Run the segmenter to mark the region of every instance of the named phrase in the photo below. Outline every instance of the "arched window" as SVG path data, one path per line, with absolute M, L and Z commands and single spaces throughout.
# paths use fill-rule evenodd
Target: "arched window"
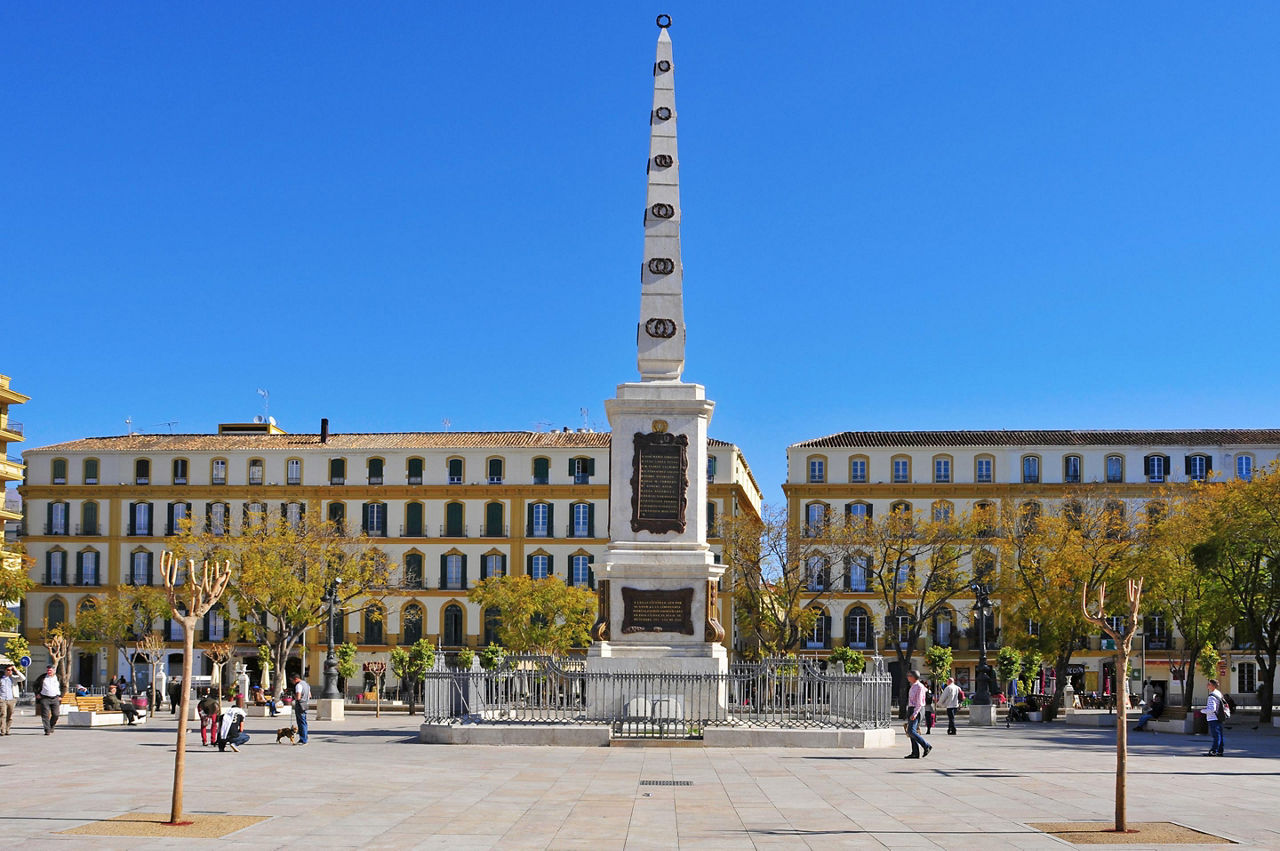
M 506 555 L 502 553 L 494 553 L 484 554 L 482 562 L 482 578 L 486 579 L 501 577 L 506 575 Z
M 859 501 L 848 503 L 845 508 L 846 518 L 848 522 L 866 522 L 871 520 L 873 512 L 872 506 L 868 503 Z
M 594 579 L 591 565 L 593 561 L 593 557 L 587 554 L 576 554 L 570 557 L 568 584 L 577 587 L 594 588 Z
M 830 617 L 825 609 L 814 607 L 817 615 L 813 626 L 805 640 L 805 649 L 830 649 Z
M 404 537 L 423 537 L 425 533 L 425 508 L 421 502 L 408 502 L 406 506 Z
M 1151 454 L 1144 457 L 1144 474 L 1148 482 L 1157 483 L 1166 481 L 1171 471 L 1171 465 L 1169 456 L 1161 454 Z
M 825 456 L 812 456 L 807 459 L 807 481 L 810 483 L 824 483 L 826 479 L 826 460 Z
M 1082 460 L 1081 456 L 1072 454 L 1073 455 L 1066 455 L 1063 460 L 1063 479 L 1064 483 L 1076 484 L 1082 482 Z
M 369 485 L 382 485 L 384 481 L 384 460 L 378 457 L 368 458 L 367 465 L 367 477 Z
M 896 484 L 911 483 L 911 460 L 909 456 L 903 455 L 896 455 L 891 460 L 892 482 Z
M 177 458 L 172 461 L 171 467 L 172 473 L 172 483 L 175 485 L 187 485 L 189 482 L 189 461 L 184 458 Z
M 1027 455 L 1022 457 L 1022 483 L 1040 483 L 1040 460 L 1039 456 L 1033 455 Z
M 227 534 L 229 522 L 229 507 L 226 503 L 214 502 L 207 505 L 206 527 L 213 536 L 221 536 Z
M 594 503 L 575 503 L 572 507 L 572 537 L 594 537 Z
M 852 648 L 869 648 L 871 643 L 870 634 L 870 618 L 866 609 L 860 606 L 855 606 L 846 613 L 845 631 L 846 645 Z
M 869 460 L 866 455 L 855 455 L 850 458 L 849 479 L 850 483 L 866 483 L 868 480 L 868 466 Z
M 345 503 L 340 501 L 333 501 L 328 504 L 327 511 L 328 522 L 333 525 L 333 533 L 340 536 L 345 535 L 346 509 Z
M 63 458 L 57 458 L 52 460 L 51 465 L 51 483 L 55 485 L 64 485 L 67 481 L 67 461 Z
M 805 534 L 810 537 L 821 535 L 826 528 L 827 522 L 828 507 L 826 503 L 817 502 L 806 505 Z
M 528 509 L 528 528 L 527 533 L 529 537 L 536 537 L 543 538 L 551 536 L 552 520 L 552 505 L 548 503 L 531 503 Z
M 405 554 L 404 561 L 404 586 L 410 588 L 424 588 L 424 562 L 422 554 L 415 552 Z
M 498 644 L 500 641 L 500 632 L 501 624 L 500 611 L 496 608 L 490 608 L 485 610 L 484 615 L 484 633 L 483 640 L 485 645 Z
M 452 590 L 465 590 L 467 586 L 467 555 L 454 552 L 441 555 L 441 565 L 440 588 Z
M 65 535 L 69 533 L 68 523 L 69 505 L 65 502 L 60 501 L 49 503 L 48 508 L 47 526 L 46 535 Z
M 952 479 L 952 457 L 949 455 L 936 455 L 933 459 L 933 479 L 934 483 L 951 483 Z
M 95 458 L 89 458 L 84 460 L 83 465 L 83 474 L 84 484 L 89 485 L 95 485 L 99 483 L 99 461 Z
M 93 549 L 88 549 L 78 553 L 77 583 L 81 585 L 95 586 L 100 584 L 99 567 L 99 553 Z
M 487 537 L 505 537 L 505 508 L 502 502 L 491 502 L 485 505 L 485 526 L 483 534 Z
M 150 536 L 152 532 L 152 505 L 148 502 L 130 503 L 129 514 L 129 534 L 133 536 Z
M 933 639 L 934 643 L 940 646 L 952 646 L 954 631 L 954 613 L 948 609 L 938 613 L 934 619 L 934 632 Z
M 286 460 L 286 484 L 290 486 L 297 486 L 302 484 L 302 459 L 298 458 L 290 458 Z
M 578 485 L 589 484 L 591 478 L 595 473 L 594 459 L 587 457 L 576 457 L 569 460 L 569 474 L 573 483 Z
M 528 556 L 527 572 L 531 579 L 536 580 L 545 579 L 552 575 L 553 570 L 552 557 L 548 554 L 539 552 Z
M 533 459 L 532 464 L 532 477 L 534 485 L 544 485 L 549 484 L 550 459 L 545 457 L 538 457 Z
M 447 460 L 447 480 L 448 484 L 462 484 L 464 480 L 464 460 L 461 458 L 451 458 Z
M 870 585 L 871 559 L 867 555 L 859 553 L 847 558 L 845 563 L 846 583 L 846 590 L 857 593 L 865 593 Z
M 806 589 L 811 592 L 819 592 L 827 590 L 830 584 L 829 565 L 825 557 L 818 555 L 812 555 L 806 561 Z
M 135 459 L 135 485 L 145 485 L 149 484 L 150 474 L 150 460 L 145 458 Z
M 66 622 L 66 605 L 60 598 L 54 598 L 49 602 L 47 612 L 47 628 L 51 629 L 60 625 Z
M 329 460 L 329 476 L 331 485 L 344 485 L 346 476 L 346 463 L 344 458 L 334 458 Z
M 424 481 L 424 471 L 425 463 L 423 458 L 419 457 L 408 458 L 407 465 L 406 482 L 410 485 L 422 485 Z
M 972 572 L 975 579 L 984 581 L 993 575 L 996 567 L 996 556 L 992 551 L 978 548 L 974 551 L 971 557 Z
M 130 571 L 129 584 L 136 586 L 153 585 L 153 553 L 139 550 L 132 553 L 130 559 Z
M 1083 526 L 1084 506 L 1079 500 L 1071 499 L 1064 502 L 1062 506 L 1062 514 L 1071 528 L 1078 530 Z
M 900 648 L 905 649 L 908 643 L 912 619 L 910 612 L 904 607 L 899 606 L 894 613 L 888 616 L 886 625 L 893 640 L 897 642 Z
M 463 504 L 458 502 L 450 502 L 445 505 L 445 520 L 444 537 L 465 537 L 464 508 Z
M 412 645 L 423 638 L 424 611 L 422 607 L 415 603 L 411 603 L 402 610 L 401 620 L 402 624 L 401 635 L 401 645 Z
M 504 463 L 503 459 L 498 457 L 488 459 L 487 464 L 487 468 L 488 474 L 487 479 L 489 484 L 502 484 L 504 479 Z
M 56 548 L 46 552 L 46 568 L 45 585 L 68 585 L 66 551 Z
M 909 518 L 914 511 L 910 502 L 900 500 L 891 504 L 890 509 L 891 514 L 902 515 Z
M 1106 483 L 1122 483 L 1124 480 L 1124 461 L 1123 456 L 1114 454 L 1106 456 L 1105 463 Z
M 990 502 L 983 501 L 974 505 L 973 518 L 976 534 L 980 538 L 993 536 L 996 532 L 996 527 L 998 519 L 996 506 Z
M 1206 454 L 1199 453 L 1186 456 L 1184 463 L 1186 477 L 1191 481 L 1205 481 L 1212 472 L 1212 457 Z
M 995 479 L 995 460 L 994 456 L 987 454 L 982 454 L 975 457 L 975 483 L 993 483 Z
M 463 645 L 463 610 L 457 603 L 451 603 L 444 609 L 443 622 L 443 632 L 442 643 L 446 646 L 458 647 Z
M 1241 454 L 1236 457 L 1236 477 L 1241 480 L 1248 481 L 1252 480 L 1254 468 L 1254 460 L 1253 456 L 1246 454 Z
M 387 505 L 381 502 L 369 502 L 364 504 L 362 525 L 364 533 L 371 537 L 387 537 L 387 522 L 388 518 Z
M 370 605 L 365 608 L 363 615 L 364 644 L 380 645 L 385 643 L 384 634 L 384 626 L 385 614 L 383 609 L 376 605 Z
M 211 460 L 211 484 L 216 485 L 227 485 L 227 460 L 223 458 L 215 458 Z
M 264 484 L 265 480 L 265 462 L 260 457 L 248 460 L 247 479 L 248 484 L 254 486 L 260 486 Z
M 1022 503 L 1019 509 L 1019 520 L 1020 526 L 1024 534 L 1034 531 L 1038 521 L 1042 514 L 1042 508 L 1039 502 L 1035 501 L 1027 501 Z
M 932 518 L 934 522 L 943 523 L 950 522 L 954 515 L 954 507 L 952 503 L 946 500 L 937 500 L 932 505 Z
M 1126 511 L 1124 503 L 1117 500 L 1108 500 L 1104 505 L 1104 529 L 1106 537 L 1116 539 L 1124 537 L 1126 531 Z

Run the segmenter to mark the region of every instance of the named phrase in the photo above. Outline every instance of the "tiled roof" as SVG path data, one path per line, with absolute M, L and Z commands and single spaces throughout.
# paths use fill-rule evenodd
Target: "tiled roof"
M 1193 429 L 1189 430 L 1010 430 L 936 431 L 848 431 L 793 444 L 791 448 L 845 448 L 1043 446 L 1091 446 L 1136 445 L 1210 446 L 1256 444 L 1280 444 L 1280 429 Z
M 73 452 L 105 452 L 228 451 L 239 450 L 266 451 L 289 451 L 323 446 L 336 451 L 357 450 L 507 448 L 570 449 L 608 449 L 612 433 L 571 431 L 533 432 L 524 431 L 502 432 L 484 432 L 330 433 L 326 443 L 321 444 L 319 434 L 142 434 L 87 438 L 35 448 L 26 451 Z M 729 443 L 709 438 L 709 446 L 730 447 Z

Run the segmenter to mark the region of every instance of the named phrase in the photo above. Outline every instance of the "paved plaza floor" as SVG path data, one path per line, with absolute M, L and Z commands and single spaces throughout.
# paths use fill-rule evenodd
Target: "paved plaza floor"
M 313 723 L 312 743 L 305 747 L 274 745 L 275 719 L 249 718 L 250 741 L 238 755 L 201 747 L 193 731 L 187 764 L 186 802 L 188 811 L 266 817 L 264 821 L 218 840 L 141 839 L 58 834 L 62 830 L 131 812 L 168 812 L 175 722 L 167 715 L 138 728 L 65 729 L 45 738 L 35 717 L 24 714 L 12 736 L 0 739 L 0 844 L 9 847 L 44 845 L 108 848 L 199 847 L 232 844 L 242 847 L 501 848 L 829 848 L 833 847 L 1070 848 L 1025 826 L 1030 821 L 1107 820 L 1113 808 L 1114 732 L 1050 724 L 962 731 L 957 737 L 934 734 L 935 751 L 926 760 L 902 760 L 906 746 L 880 751 L 763 750 L 641 747 L 571 748 L 425 746 L 414 743 L 417 720 L 401 715 Z M 1239 840 L 1249 847 L 1280 848 L 1280 730 L 1249 731 L 1246 724 L 1229 732 L 1227 758 L 1202 758 L 1207 738 L 1135 733 L 1130 764 L 1130 818 L 1135 821 L 1172 821 Z M 647 785 L 644 781 L 674 781 L 693 785 Z

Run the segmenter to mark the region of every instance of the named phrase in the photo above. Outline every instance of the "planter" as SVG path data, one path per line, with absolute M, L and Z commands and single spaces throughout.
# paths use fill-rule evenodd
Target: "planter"
M 1043 711 L 1030 711 L 1027 713 L 1029 721 L 1034 722 L 1043 722 Z

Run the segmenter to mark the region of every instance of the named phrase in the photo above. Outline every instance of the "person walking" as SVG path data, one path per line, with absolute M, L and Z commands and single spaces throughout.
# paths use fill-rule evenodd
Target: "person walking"
M 1208 679 L 1209 694 L 1204 712 L 1211 737 L 1211 748 L 1204 756 L 1223 756 L 1224 746 L 1223 721 L 1230 716 L 1230 711 L 1223 694 L 1219 689 L 1219 682 L 1215 679 Z
M 64 687 L 57 675 L 54 666 L 49 665 L 44 673 L 37 677 L 33 684 L 37 711 L 41 719 L 45 735 L 51 735 L 59 719 L 61 698 Z
M 311 691 L 308 683 L 297 674 L 293 674 L 290 681 L 293 687 L 293 707 L 300 745 L 308 744 L 308 726 L 306 714 L 311 696 Z
M 21 683 L 25 681 L 25 675 L 15 666 L 11 664 L 5 667 L 0 678 L 0 737 L 9 735 L 18 697 L 21 689 Z
M 946 711 L 948 726 L 947 735 L 956 735 L 955 714 L 960 705 L 962 692 L 952 677 L 947 677 L 946 684 L 937 701 L 937 707 Z
M 197 706 L 200 723 L 202 746 L 208 746 L 216 743 L 218 736 L 217 721 L 220 711 L 220 705 L 218 700 L 211 689 L 205 689 L 204 693 Z
M 920 734 L 919 727 L 925 708 L 928 689 L 920 679 L 918 671 L 912 670 L 907 675 L 908 680 L 911 685 L 908 697 L 908 711 L 907 734 L 912 744 L 912 753 L 903 757 L 909 759 L 916 759 L 928 756 L 932 749 L 931 745 Z
M 926 734 L 931 734 L 936 721 L 935 699 L 933 690 L 929 689 L 926 696 L 926 702 L 924 716 L 926 727 Z

